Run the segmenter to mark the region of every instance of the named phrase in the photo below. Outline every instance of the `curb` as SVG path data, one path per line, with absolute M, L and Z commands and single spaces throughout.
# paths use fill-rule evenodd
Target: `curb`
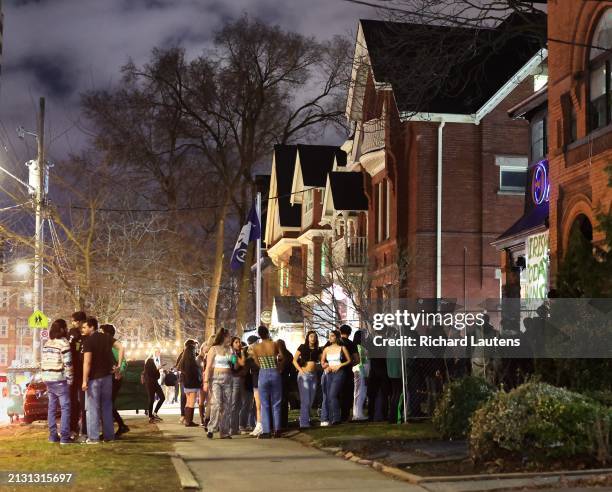
M 194 489 L 199 490 L 200 488 L 199 484 L 188 467 L 183 459 L 179 455 L 171 457 L 171 460 L 173 464 L 179 479 L 182 489 Z
M 444 482 L 479 481 L 506 479 L 527 479 L 541 477 L 587 477 L 593 475 L 612 474 L 612 468 L 584 470 L 551 471 L 541 472 L 520 472 L 474 475 L 430 476 L 422 476 L 411 473 L 396 467 L 385 465 L 379 462 L 360 457 L 351 452 L 347 452 L 339 448 L 322 446 L 314 441 L 312 437 L 301 432 L 284 436 L 305 445 L 316 448 L 327 453 L 364 466 L 368 466 L 391 477 L 416 485 L 420 484 Z

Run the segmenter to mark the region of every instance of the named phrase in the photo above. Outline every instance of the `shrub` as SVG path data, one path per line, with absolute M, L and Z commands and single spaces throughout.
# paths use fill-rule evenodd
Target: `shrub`
M 612 411 L 589 398 L 579 394 L 541 382 L 529 382 L 507 393 L 500 392 L 473 414 L 469 441 L 471 458 L 477 461 L 486 461 L 504 458 L 526 459 L 537 462 L 553 459 L 576 458 L 589 458 L 604 462 L 609 458 Z
M 444 438 L 464 438 L 468 435 L 470 418 L 476 409 L 493 396 L 494 388 L 481 378 L 470 376 L 450 382 L 445 386 L 440 399 L 434 411 L 433 418 L 433 424 Z

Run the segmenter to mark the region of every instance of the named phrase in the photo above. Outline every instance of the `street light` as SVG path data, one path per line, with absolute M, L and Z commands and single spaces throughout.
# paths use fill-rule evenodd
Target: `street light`
M 23 261 L 16 264 L 14 269 L 15 273 L 19 275 L 24 276 L 28 275 L 30 272 L 30 264 L 26 262 Z

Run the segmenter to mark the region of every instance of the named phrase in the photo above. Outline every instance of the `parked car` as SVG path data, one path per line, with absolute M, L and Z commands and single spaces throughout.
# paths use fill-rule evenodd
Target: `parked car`
M 47 388 L 44 382 L 35 378 L 27 385 L 23 406 L 23 421 L 26 423 L 31 423 L 37 420 L 47 420 L 48 406 L 48 399 Z M 57 414 L 60 415 L 59 408 Z

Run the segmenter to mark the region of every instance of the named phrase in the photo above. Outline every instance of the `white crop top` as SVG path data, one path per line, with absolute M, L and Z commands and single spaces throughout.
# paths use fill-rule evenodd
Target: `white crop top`
M 336 352 L 332 352 L 328 350 L 326 357 L 327 361 L 330 366 L 339 366 L 341 363 L 341 348 L 340 350 Z

